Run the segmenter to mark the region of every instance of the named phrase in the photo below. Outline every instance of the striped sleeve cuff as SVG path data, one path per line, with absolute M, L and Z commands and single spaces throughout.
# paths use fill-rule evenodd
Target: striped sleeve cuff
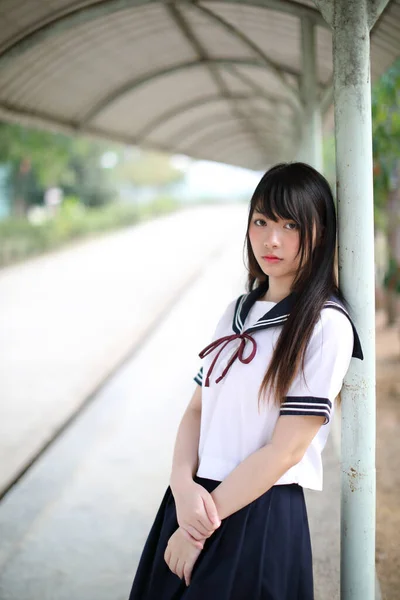
M 199 371 L 195 377 L 194 376 L 194 380 L 198 385 L 202 386 L 203 376 L 203 367 L 201 367 Z
M 324 425 L 330 422 L 332 403 L 329 399 L 325 398 L 312 397 L 298 396 L 300 397 L 292 396 L 287 396 L 282 404 L 280 408 L 280 415 L 284 415 L 321 416 L 325 417 Z

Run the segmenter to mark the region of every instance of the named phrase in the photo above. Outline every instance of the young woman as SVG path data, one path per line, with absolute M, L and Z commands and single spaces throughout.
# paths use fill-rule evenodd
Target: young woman
M 247 233 L 248 277 L 247 292 L 229 304 L 219 320 L 211 343 L 199 353 L 204 362 L 195 380 L 198 385 L 183 417 L 177 434 L 170 482 L 145 545 L 131 591 L 130 600 L 313 600 L 312 552 L 303 488 L 322 490 L 322 468 L 321 453 L 326 443 L 337 397 L 352 357 L 363 358 L 360 342 L 345 301 L 338 287 L 335 272 L 336 222 L 334 203 L 329 185 L 322 175 L 305 163 L 278 164 L 267 171 L 257 186 L 250 203 Z

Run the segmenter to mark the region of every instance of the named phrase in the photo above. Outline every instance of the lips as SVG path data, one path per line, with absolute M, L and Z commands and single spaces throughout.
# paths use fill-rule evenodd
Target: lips
M 261 257 L 264 259 L 271 260 L 281 260 L 280 258 L 275 256 L 276 255 L 266 255 Z

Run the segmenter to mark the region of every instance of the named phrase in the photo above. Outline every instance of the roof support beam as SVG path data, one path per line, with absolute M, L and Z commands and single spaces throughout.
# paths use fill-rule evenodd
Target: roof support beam
M 202 106 L 212 103 L 224 102 L 226 99 L 218 95 L 212 94 L 214 95 L 203 96 L 194 100 L 179 105 L 162 113 L 140 130 L 137 134 L 138 144 L 143 139 L 151 134 L 158 127 L 179 116 L 186 112 L 196 108 Z M 281 101 L 280 98 L 264 94 L 232 94 L 231 97 L 238 101 L 243 101 L 255 99 L 261 99 L 265 101 L 266 106 L 270 107 L 274 104 L 272 103 Z
M 245 127 L 250 131 L 252 136 L 256 141 L 263 153 L 265 149 L 264 142 L 257 129 L 251 119 L 244 114 L 238 107 L 237 102 L 232 98 L 229 90 L 220 74 L 216 65 L 212 63 L 208 63 L 208 69 L 215 84 L 220 91 L 221 96 L 225 97 L 231 107 L 231 111 L 235 118 L 239 118 L 240 121 L 245 121 Z M 175 2 L 170 4 L 166 4 L 167 9 L 176 24 L 193 48 L 201 61 L 206 61 L 210 58 L 206 49 L 195 34 L 186 16 L 178 8 Z
M 238 65 L 255 67 L 265 69 L 265 66 L 256 59 L 240 58 L 242 57 L 235 58 L 216 58 L 183 62 L 175 65 L 157 70 L 145 75 L 126 82 L 121 86 L 106 95 L 80 119 L 80 127 L 84 127 L 110 105 L 118 100 L 124 95 L 132 92 L 141 86 L 174 73 L 201 67 L 208 67 L 209 65 L 222 66 Z
M 372 29 L 375 24 L 380 18 L 387 6 L 391 0 L 365 0 L 365 7 L 367 18 L 367 24 L 370 30 Z M 327 22 L 332 28 L 337 21 L 336 8 L 336 2 L 333 0 L 314 0 L 314 2 L 320 11 L 326 22 Z M 348 15 L 356 14 L 358 7 L 355 3 L 351 3 L 347 8 Z M 364 4 L 364 0 L 360 0 L 362 1 Z
M 330 83 L 324 90 L 320 98 L 320 108 L 322 115 L 324 115 L 332 104 L 333 102 L 333 83 Z
M 238 71 L 236 67 L 233 64 L 226 67 L 229 72 L 239 79 L 243 84 L 247 86 L 253 91 L 254 95 L 261 95 L 266 92 L 262 87 L 257 84 L 249 77 L 241 72 Z M 279 98 L 275 104 L 276 115 L 274 119 L 281 121 L 287 121 L 279 113 L 282 105 L 287 104 L 293 109 L 293 107 L 287 99 L 283 99 Z M 293 119 L 297 124 L 294 130 L 297 136 L 298 132 L 299 125 L 301 121 L 303 110 L 300 114 L 297 110 L 293 112 Z
M 121 133 L 113 133 L 97 127 L 88 127 L 83 130 L 80 129 L 77 123 L 70 121 L 64 120 L 60 117 L 38 111 L 27 111 L 2 103 L 0 106 L 0 120 L 21 124 L 40 129 L 44 129 L 68 135 L 77 135 L 81 134 L 91 138 L 104 141 L 106 139 L 122 144 L 133 145 L 138 145 L 135 136 L 128 136 Z M 167 147 L 160 144 L 150 143 L 146 142 L 146 148 L 171 154 L 171 147 Z
M 252 6 L 256 6 L 277 12 L 281 12 L 285 14 L 289 14 L 300 19 L 306 17 L 312 20 L 315 24 L 327 28 L 327 23 L 321 15 L 320 12 L 313 7 L 299 3 L 299 2 L 291 0 L 228 0 L 227 3 L 236 4 L 243 4 Z
M 289 84 L 285 77 L 285 72 L 289 73 L 299 78 L 300 74 L 292 69 L 288 68 L 283 69 L 268 57 L 262 50 L 262 49 L 243 33 L 211 10 L 201 5 L 197 4 L 197 0 L 193 2 L 193 6 L 199 11 L 206 15 L 210 19 L 215 22 L 221 27 L 237 38 L 250 49 L 264 62 L 269 71 L 275 75 L 288 93 L 291 102 L 294 104 L 295 108 L 301 108 L 298 92 L 296 88 Z
M 310 164 L 319 171 L 322 171 L 322 123 L 320 105 L 318 98 L 317 70 L 315 28 L 312 22 L 308 18 L 303 18 L 301 24 L 301 43 L 303 71 L 302 86 L 301 90 L 304 108 L 304 118 L 301 123 L 302 127 L 302 140 L 300 154 L 304 161 Z
M 391 0 L 372 0 L 369 4 L 369 18 L 368 20 L 369 24 L 369 28 L 372 29 L 377 21 L 379 20 L 390 1 Z
M 155 3 L 160 0 L 102 0 L 88 6 L 81 6 L 69 8 L 54 13 L 25 30 L 23 34 L 9 39 L 0 49 L 0 68 L 41 43 L 55 36 L 80 26 L 122 11 Z M 311 7 L 305 6 L 291 0 L 219 0 L 227 4 L 252 6 L 290 14 L 299 18 L 307 16 L 320 26 L 326 27 L 327 25 L 317 10 Z
M 382 16 L 386 8 L 389 4 L 390 0 L 381 0 L 376 8 L 376 16 L 375 21 L 373 16 L 371 17 L 369 22 L 374 22 L 369 26 L 374 27 L 371 32 L 371 42 L 373 41 L 377 48 L 382 45 L 382 39 L 379 39 L 376 35 L 377 29 L 376 25 Z M 325 114 L 333 102 L 333 80 L 331 80 L 321 93 L 320 104 L 322 114 Z M 391 34 L 389 31 L 389 24 L 382 25 L 384 24 L 379 23 L 379 31 L 385 33 L 385 39 L 390 48 L 391 46 L 398 44 L 398 38 L 394 30 Z

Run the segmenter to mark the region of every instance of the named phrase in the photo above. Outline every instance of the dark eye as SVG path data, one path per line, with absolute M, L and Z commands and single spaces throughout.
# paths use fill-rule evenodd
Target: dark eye
M 260 218 L 256 219 L 253 221 L 256 226 L 258 221 L 259 222 L 262 224 L 262 225 L 259 226 L 261 226 L 265 224 L 266 224 L 265 220 Z
M 298 228 L 298 224 L 293 222 L 289 223 L 286 223 L 285 226 L 286 227 L 290 230 L 296 230 Z

